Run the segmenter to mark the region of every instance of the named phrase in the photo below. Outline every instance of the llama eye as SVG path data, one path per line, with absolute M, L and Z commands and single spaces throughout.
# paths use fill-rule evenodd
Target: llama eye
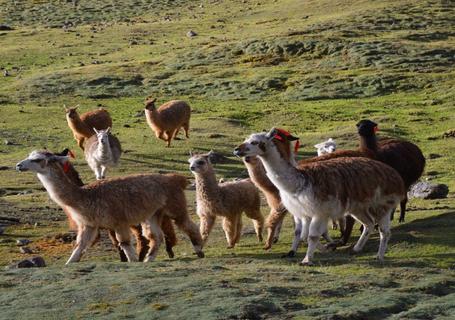
M 253 145 L 257 145 L 260 143 L 257 141 L 252 141 L 251 144 Z
M 206 163 L 203 161 L 197 161 L 197 164 L 199 165 L 203 165 Z
M 43 161 L 42 160 L 42 159 L 34 159 L 29 161 L 36 163 Z

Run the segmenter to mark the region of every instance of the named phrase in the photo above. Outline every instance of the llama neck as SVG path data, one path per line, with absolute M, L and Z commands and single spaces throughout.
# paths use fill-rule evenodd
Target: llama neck
M 159 114 L 156 109 L 151 110 L 145 109 L 145 113 L 147 121 L 150 123 L 155 124 L 159 126 L 161 124 Z
M 219 188 L 215 173 L 211 167 L 206 172 L 202 174 L 198 173 L 195 174 L 197 195 L 198 200 L 205 201 L 213 201 L 213 199 L 217 199 L 220 195 Z
M 67 117 L 67 121 L 69 126 L 74 130 L 88 137 L 94 134 L 94 133 L 93 129 L 89 128 L 80 118 L 78 115 L 75 119 L 74 119 Z
M 112 151 L 110 147 L 109 141 L 108 137 L 103 144 L 99 140 L 98 143 L 96 153 L 96 157 L 101 161 L 105 160 L 106 161 L 112 158 Z
M 376 134 L 371 136 L 360 136 L 360 150 L 363 151 L 372 151 L 376 152 L 378 150 L 378 146 Z
M 52 200 L 61 206 L 65 206 L 76 207 L 82 201 L 84 197 L 83 190 L 74 184 L 70 182 L 68 178 L 65 175 L 62 170 L 52 170 L 46 174 L 42 174 L 38 173 L 37 175 L 39 179 L 47 191 Z
M 302 175 L 300 171 L 288 161 L 284 159 L 278 151 L 276 147 L 272 145 L 268 149 L 266 154 L 259 156 L 263 164 L 267 174 L 267 176 L 280 191 L 284 191 L 290 193 L 296 193 L 303 189 L 308 183 L 308 182 L 304 175 Z

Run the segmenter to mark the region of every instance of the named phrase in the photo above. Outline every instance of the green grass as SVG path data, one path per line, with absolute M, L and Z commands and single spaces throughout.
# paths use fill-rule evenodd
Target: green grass
M 246 174 L 241 161 L 232 156 L 232 150 L 250 134 L 274 126 L 286 128 L 301 138 L 300 157 L 315 155 L 314 144 L 332 136 L 342 150 L 357 147 L 356 122 L 367 117 L 379 123 L 381 135 L 401 137 L 417 143 L 427 157 L 432 152 L 442 157 L 427 160 L 426 177 L 455 189 L 454 138 L 442 138 L 445 132 L 455 129 L 454 100 L 454 37 L 449 31 L 453 7 L 443 2 L 431 1 L 259 1 L 253 2 L 233 1 L 203 2 L 202 8 L 190 1 L 127 1 L 120 4 L 83 0 L 75 10 L 69 2 L 24 1 L 17 7 L 0 0 L 0 22 L 14 26 L 14 31 L 0 31 L 0 67 L 8 69 L 10 76 L 0 78 L 0 166 L 10 167 L 0 172 L 0 215 L 18 217 L 22 223 L 8 227 L 0 239 L 0 266 L 5 266 L 28 255 L 20 254 L 15 239 L 31 238 L 30 248 L 45 258 L 48 268 L 0 270 L 0 318 L 11 319 L 26 317 L 84 319 L 100 318 L 245 319 L 449 319 L 454 317 L 455 234 L 452 227 L 455 216 L 455 198 L 452 190 L 445 200 L 411 200 L 405 224 L 394 222 L 391 242 L 383 266 L 374 260 L 379 235 L 374 234 L 361 255 L 349 256 L 349 247 L 316 255 L 317 266 L 308 269 L 297 266 L 306 248 L 300 248 L 298 258 L 282 259 L 292 240 L 292 219 L 286 218 L 280 241 L 267 253 L 248 231 L 234 250 L 228 250 L 219 222 L 205 247 L 206 259 L 196 259 L 186 238 L 180 232 L 175 259 L 168 259 L 163 250 L 153 264 L 121 264 L 105 233 L 78 265 L 63 267 L 72 245 L 58 240 L 58 235 L 67 230 L 64 214 L 48 197 L 34 174 L 14 172 L 14 165 L 35 148 L 59 151 L 68 146 L 76 151 L 75 165 L 86 182 L 95 180 L 67 126 L 62 105 L 79 105 L 82 112 L 104 105 L 114 120 L 113 130 L 124 148 L 120 166 L 107 174 L 113 176 L 144 172 L 177 172 L 191 177 L 188 166 L 189 151 L 216 150 L 231 158 L 228 163 L 216 165 L 217 176 L 230 179 Z M 159 103 L 176 98 L 186 99 L 193 108 L 189 140 L 174 141 L 171 149 L 156 139 L 142 117 L 135 117 L 148 94 L 156 95 Z M 187 191 L 189 211 L 196 222 L 194 191 Z M 199 34 L 192 39 L 185 36 L 190 28 Z M 66 20 L 76 24 L 66 30 L 62 28 Z M 245 231 L 253 230 L 249 221 L 244 220 Z M 360 235 L 356 227 L 352 242 Z M 269 212 L 263 201 L 264 216 Z M 5 139 L 15 144 L 5 146 Z

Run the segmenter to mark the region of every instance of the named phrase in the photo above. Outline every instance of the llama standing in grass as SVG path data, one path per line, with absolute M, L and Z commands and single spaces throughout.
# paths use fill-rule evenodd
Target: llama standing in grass
M 354 253 L 361 252 L 376 222 L 379 226 L 380 242 L 377 258 L 382 262 L 390 235 L 390 215 L 398 204 L 404 197 L 405 191 L 403 181 L 396 171 L 383 163 L 365 158 L 340 158 L 301 165 L 297 168 L 290 163 L 280 151 L 274 141 L 274 136 L 279 133 L 273 128 L 270 132 L 253 134 L 233 152 L 238 156 L 257 156 L 261 159 L 269 178 L 279 190 L 284 205 L 295 218 L 295 237 L 301 237 L 304 220 L 309 220 L 308 249 L 302 264 L 311 265 L 316 248 L 325 249 L 319 242 L 321 235 L 326 231 L 329 219 L 339 219 L 349 213 L 364 226 L 361 237 L 353 248 Z
M 107 110 L 100 108 L 96 110 L 89 111 L 79 116 L 77 110 L 78 106 L 71 108 L 67 108 L 64 106 L 66 113 L 66 117 L 69 128 L 71 129 L 79 147 L 84 151 L 84 146 L 85 140 L 89 138 L 95 134 L 94 128 L 100 130 L 106 129 L 112 127 L 112 120 Z
M 148 98 L 145 103 L 145 112 L 147 123 L 154 132 L 156 137 L 167 142 L 167 147 L 170 147 L 171 141 L 175 138 L 182 127 L 184 128 L 186 138 L 189 138 L 189 125 L 191 113 L 191 108 L 185 101 L 175 100 L 170 101 L 162 105 L 157 109 L 155 105 L 156 98 L 152 99 Z
M 233 248 L 240 238 L 242 226 L 242 211 L 252 220 L 258 240 L 262 242 L 262 235 L 264 220 L 260 210 L 260 199 L 259 192 L 251 181 L 245 180 L 224 183 L 218 184 L 214 171 L 207 154 L 201 155 L 193 155 L 189 160 L 191 172 L 195 175 L 196 181 L 196 190 L 197 212 L 200 219 L 200 231 L 204 242 L 206 241 L 212 229 L 217 215 L 223 217 L 223 226 L 228 244 L 228 248 Z
M 78 233 L 75 248 L 67 263 L 78 262 L 86 250 L 96 239 L 99 228 L 114 230 L 116 238 L 129 261 L 137 261 L 137 255 L 131 244 L 130 226 L 141 224 L 143 234 L 149 241 L 149 249 L 144 260 L 145 262 L 152 261 L 156 256 L 163 237 L 159 223 L 159 216 L 155 214 L 161 210 L 175 221 L 178 227 L 182 229 L 190 238 L 196 253 L 199 257 L 203 257 L 201 236 L 196 226 L 191 220 L 186 209 L 186 200 L 184 192 L 188 180 L 183 176 L 172 174 L 146 174 L 134 175 L 98 181 L 84 186 L 77 186 L 70 181 L 63 169 L 69 157 L 58 156 L 46 151 L 34 151 L 25 159 L 15 166 L 18 171 L 31 171 L 36 172 L 39 179 L 49 194 L 52 200 L 62 207 L 66 208 L 78 227 Z
M 119 140 L 114 136 L 110 134 L 110 128 L 103 130 L 97 130 L 94 128 L 96 134 L 88 139 L 86 143 L 85 156 L 87 162 L 95 174 L 97 180 L 104 179 L 106 171 L 108 167 L 113 167 L 117 165 L 122 151 Z

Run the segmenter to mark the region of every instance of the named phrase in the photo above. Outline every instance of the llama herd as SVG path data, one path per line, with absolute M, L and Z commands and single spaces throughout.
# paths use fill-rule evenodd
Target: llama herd
M 318 156 L 297 161 L 296 156 L 299 146 L 299 139 L 283 129 L 272 128 L 269 132 L 254 133 L 234 149 L 234 154 L 242 158 L 250 179 L 219 183 L 208 154 L 190 154 L 189 169 L 195 177 L 197 212 L 200 222 L 199 229 L 189 216 L 184 192 L 187 186 L 187 178 L 177 174 L 138 174 L 106 179 L 106 170 L 118 164 L 122 150 L 119 140 L 111 134 L 112 120 L 108 112 L 102 108 L 79 115 L 75 108 L 65 108 L 68 125 L 98 181 L 84 185 L 70 160 L 72 154 L 67 148 L 63 152 L 35 151 L 16 165 L 17 171 L 34 171 L 50 196 L 66 213 L 71 227 L 77 229 L 77 237 L 74 249 L 67 263 L 79 261 L 84 252 L 97 240 L 101 229 L 106 229 L 113 244 L 117 249 L 122 261 L 153 261 L 163 241 L 170 258 L 174 257 L 173 247 L 176 243 L 174 224 L 188 236 L 198 257 L 204 257 L 203 250 L 218 215 L 221 219 L 229 249 L 239 242 L 242 229 L 242 213 L 251 219 L 259 242 L 263 240 L 263 229 L 267 230 L 264 248 L 269 249 L 278 241 L 283 220 L 288 211 L 294 219 L 294 238 L 288 256 L 294 257 L 302 240 L 308 243 L 306 255 L 301 264 L 311 266 L 316 249 L 323 251 L 348 243 L 355 220 L 362 224 L 361 236 L 352 248 L 353 253 L 360 253 L 376 225 L 380 236 L 377 258 L 382 261 L 391 235 L 390 227 L 396 207 L 401 204 L 400 223 L 405 219 L 407 191 L 422 175 L 425 165 L 425 159 L 420 149 L 413 143 L 397 139 L 378 140 L 376 136 L 377 124 L 369 120 L 362 120 L 357 125 L 359 148 L 352 150 L 337 150 L 333 138 L 316 145 Z M 188 139 L 191 108 L 185 101 L 174 100 L 155 108 L 156 99 L 147 98 L 144 113 L 148 124 L 158 139 L 164 140 L 169 147 L 182 127 Z M 265 221 L 260 210 L 260 191 L 264 196 L 271 210 Z M 335 241 L 330 238 L 327 227 L 330 223 L 341 231 L 341 238 Z M 133 246 L 131 233 L 135 236 L 136 250 Z M 328 242 L 325 246 L 320 242 L 321 236 Z

